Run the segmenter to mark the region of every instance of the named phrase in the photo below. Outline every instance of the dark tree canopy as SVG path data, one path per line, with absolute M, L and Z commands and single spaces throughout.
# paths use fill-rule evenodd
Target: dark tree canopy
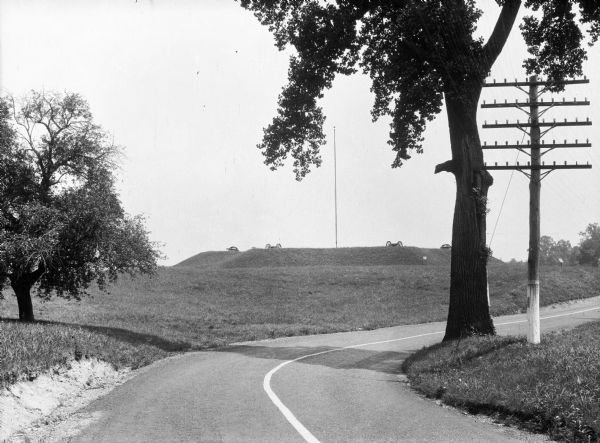
M 113 174 L 120 151 L 100 127 L 94 123 L 87 103 L 78 94 L 58 94 L 33 92 L 22 100 L 8 99 L 0 102 L 0 285 L 11 284 L 17 296 L 21 319 L 33 320 L 29 291 L 34 284 L 38 284 L 39 295 L 80 296 L 92 281 L 96 281 L 102 289 L 124 271 L 131 274 L 154 272 L 159 254 L 155 244 L 149 241 L 142 217 L 130 217 L 124 211 L 115 188 Z
M 361 70 L 371 78 L 375 99 L 372 114 L 374 120 L 386 115 L 392 118 L 389 144 L 397 154 L 392 167 L 400 167 L 412 151 L 421 152 L 425 125 L 440 112 L 444 95 L 466 100 L 471 98 L 464 86 L 471 83 L 479 84 L 485 78 L 503 43 L 502 34 L 508 31 L 499 25 L 486 44 L 472 36 L 480 13 L 473 1 L 418 2 L 408 1 L 360 1 L 340 0 L 333 2 L 314 0 L 297 1 L 241 0 L 241 5 L 254 11 L 259 20 L 274 33 L 277 46 L 281 49 L 289 45 L 297 51 L 290 59 L 289 82 L 280 95 L 278 115 L 265 130 L 263 142 L 258 146 L 263 150 L 267 164 L 275 168 L 281 165 L 289 153 L 294 158 L 294 168 L 298 178 L 304 177 L 312 164 L 320 165 L 319 149 L 325 138 L 322 129 L 324 117 L 317 101 L 330 86 L 336 74 L 350 74 Z M 519 1 L 508 1 L 511 5 L 505 13 L 518 9 Z
M 265 163 L 275 170 L 290 154 L 298 180 L 307 174 L 311 165 L 319 166 L 321 162 L 319 151 L 324 142 L 323 123 L 325 118 L 318 104 L 324 90 L 330 88 L 336 74 L 351 74 L 361 70 L 370 77 L 375 98 L 372 114 L 374 120 L 384 116 L 392 117 L 389 143 L 397 154 L 392 167 L 399 167 L 414 152 L 421 153 L 425 125 L 440 112 L 444 97 L 470 101 L 477 100 L 469 89 L 482 83 L 503 46 L 521 2 L 517 0 L 496 0 L 502 8 L 496 27 L 486 41 L 473 37 L 481 12 L 474 0 L 417 1 L 405 0 L 239 0 L 242 6 L 254 12 L 258 19 L 273 32 L 278 49 L 293 48 L 288 75 L 289 81 L 280 95 L 278 114 L 264 131 L 263 141 L 259 146 L 265 157 Z M 524 20 L 522 29 L 532 57 L 524 63 L 529 73 L 537 72 L 557 81 L 581 74 L 581 65 L 586 56 L 581 28 L 577 22 L 576 9 L 582 23 L 587 25 L 593 40 L 597 39 L 600 32 L 600 5 L 594 0 L 528 0 L 526 4 L 538 17 L 531 15 Z
M 539 74 L 556 84 L 553 89 L 562 89 L 560 83 L 563 79 L 582 75 L 582 63 L 587 57 L 584 41 L 584 36 L 587 30 L 590 45 L 595 43 L 600 35 L 600 3 L 596 0 L 527 0 L 525 5 L 531 8 L 535 13 L 525 17 L 521 29 L 530 54 L 524 65 L 528 72 Z
M 590 264 L 598 266 L 600 262 L 600 224 L 596 223 L 590 223 L 583 232 L 580 232 L 581 239 L 579 247 L 580 256 L 578 261 L 582 264 Z

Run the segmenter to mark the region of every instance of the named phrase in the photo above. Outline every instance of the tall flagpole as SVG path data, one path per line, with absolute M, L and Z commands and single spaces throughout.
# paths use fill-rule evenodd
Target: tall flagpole
M 338 224 L 337 203 L 337 165 L 336 142 L 336 129 L 334 125 L 334 183 L 334 194 L 335 216 L 335 247 L 338 248 Z

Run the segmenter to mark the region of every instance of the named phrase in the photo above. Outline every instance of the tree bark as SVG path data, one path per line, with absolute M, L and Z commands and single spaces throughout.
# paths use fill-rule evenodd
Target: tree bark
M 13 289 L 17 298 L 19 313 L 19 320 L 27 322 L 31 322 L 34 321 L 34 316 L 31 295 L 30 293 L 32 285 L 29 281 L 21 281 L 20 279 L 10 283 Z
M 444 340 L 450 340 L 476 334 L 495 334 L 495 329 L 490 315 L 487 291 L 487 264 L 489 253 L 486 243 L 486 211 L 487 191 L 493 180 L 488 172 L 483 169 L 483 158 L 476 120 L 476 107 L 481 87 L 475 87 L 473 95 L 467 100 L 446 99 L 452 151 L 452 171 L 456 180 L 456 198 L 453 222 L 450 297 L 448 320 Z

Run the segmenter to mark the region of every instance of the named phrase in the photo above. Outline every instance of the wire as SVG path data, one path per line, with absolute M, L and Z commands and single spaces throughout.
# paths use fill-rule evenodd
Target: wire
M 492 234 L 490 238 L 490 241 L 488 246 L 491 248 L 492 243 L 502 212 L 512 180 L 515 171 L 514 168 L 511 172 L 507 186 L 501 205 L 498 216 L 496 220 Z M 517 154 L 515 160 L 515 165 L 517 161 L 520 153 L 520 151 L 517 151 Z M 525 137 L 525 134 L 524 133 L 521 142 L 522 145 Z

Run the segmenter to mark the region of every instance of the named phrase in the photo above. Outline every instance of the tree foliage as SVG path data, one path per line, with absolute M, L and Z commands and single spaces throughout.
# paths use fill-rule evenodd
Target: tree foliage
M 580 256 L 579 260 L 581 264 L 590 264 L 598 266 L 600 259 L 600 225 L 597 223 L 590 223 L 583 232 L 580 233 L 581 239 L 579 246 L 580 252 Z
M 333 2 L 314 0 L 296 1 L 240 0 L 242 6 L 253 11 L 261 22 L 272 30 L 279 50 L 291 45 L 296 50 L 290 59 L 289 82 L 280 95 L 278 114 L 264 132 L 264 138 L 259 146 L 266 158 L 265 162 L 273 168 L 280 166 L 289 154 L 294 158 L 294 169 L 299 180 L 309 171 L 311 164 L 320 165 L 319 148 L 324 142 L 322 109 L 316 104 L 325 89 L 330 88 L 336 74 L 347 75 L 361 70 L 371 78 L 375 100 L 372 112 L 373 120 L 389 115 L 392 119 L 389 143 L 397 154 L 392 167 L 400 167 L 412 151 L 421 152 L 424 127 L 441 109 L 444 94 L 466 100 L 464 85 L 470 82 L 482 83 L 499 51 L 497 39 L 491 38 L 486 45 L 481 39 L 472 38 L 476 23 L 481 14 L 474 1 L 416 2 L 412 1 L 360 1 L 340 0 Z M 498 2 L 518 5 L 518 1 Z
M 540 263 L 546 265 L 550 265 L 565 264 L 574 265 L 578 263 L 579 255 L 579 248 L 573 248 L 570 241 L 561 239 L 556 241 L 550 236 L 541 236 L 540 241 L 540 248 L 539 255 Z
M 587 58 L 584 42 L 584 37 L 587 30 L 591 43 L 595 43 L 600 35 L 600 2 L 593 0 L 526 0 L 526 6 L 531 8 L 535 13 L 525 17 L 521 29 L 530 54 L 524 65 L 528 72 L 540 74 L 555 84 L 551 89 L 558 90 L 562 89 L 561 83 L 563 79 L 582 75 L 582 61 Z
M 9 98 L 0 102 L 0 280 L 2 285 L 9 282 L 17 294 L 21 318 L 33 315 L 22 310 L 22 302 L 26 304 L 30 288 L 38 282 L 39 294 L 48 297 L 52 294 L 79 297 L 94 280 L 103 288 L 122 272 L 135 273 L 154 273 L 159 253 L 155 244 L 149 241 L 142 217 L 130 217 L 124 211 L 115 188 L 113 173 L 120 150 L 110 141 L 107 133 L 94 122 L 88 104 L 77 94 L 32 93 L 21 100 Z
M 338 74 L 346 75 L 361 71 L 371 77 L 374 100 L 372 114 L 374 121 L 383 116 L 391 117 L 389 144 L 396 153 L 392 166 L 399 168 L 412 152 L 422 153 L 423 134 L 427 122 L 440 112 L 444 97 L 476 101 L 468 89 L 481 84 L 489 72 L 512 26 L 511 16 L 520 8 L 521 0 L 495 0 L 503 8 L 495 29 L 487 41 L 473 36 L 482 13 L 475 0 L 420 1 L 406 0 L 239 0 L 242 6 L 254 12 L 261 23 L 269 27 L 280 50 L 290 46 L 295 51 L 290 59 L 287 84 L 280 95 L 278 114 L 264 131 L 263 141 L 257 146 L 263 151 L 266 164 L 275 170 L 291 155 L 297 179 L 304 177 L 312 165 L 321 165 L 320 149 L 325 140 L 323 125 L 325 118 L 318 102 Z M 521 28 L 531 56 L 524 63 L 527 72 L 541 74 L 556 82 L 555 89 L 560 89 L 560 81 L 567 77 L 581 75 L 586 52 L 583 42 L 586 29 L 594 43 L 600 35 L 600 3 L 594 0 L 527 0 L 525 4 L 533 13 L 525 17 Z

